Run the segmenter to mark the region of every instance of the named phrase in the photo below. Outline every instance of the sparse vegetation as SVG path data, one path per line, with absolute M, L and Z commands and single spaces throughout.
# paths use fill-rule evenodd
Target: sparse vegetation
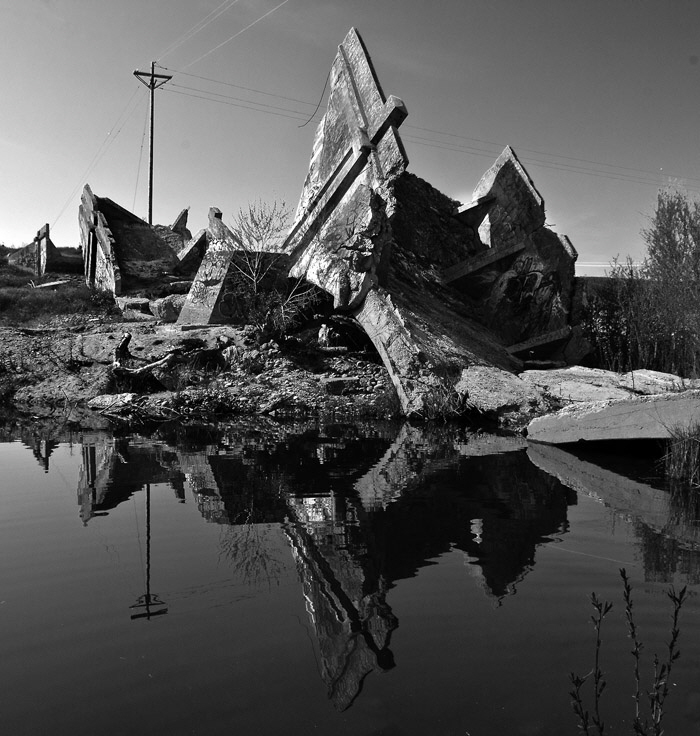
M 700 420 L 687 427 L 673 427 L 669 429 L 671 437 L 667 442 L 666 451 L 663 458 L 664 471 L 665 477 L 675 485 L 681 484 L 695 489 L 700 488 Z
M 686 586 L 677 593 L 673 586 L 666 593 L 672 604 L 671 628 L 666 648 L 666 655 L 663 662 L 656 653 L 653 658 L 653 671 L 650 689 L 646 691 L 646 700 L 648 707 L 648 715 L 644 715 L 641 676 L 640 672 L 641 654 L 644 646 L 640 638 L 635 618 L 631 584 L 626 571 L 623 567 L 619 572 L 623 582 L 623 595 L 628 634 L 632 644 L 634 691 L 633 696 L 634 714 L 631 733 L 635 736 L 660 736 L 664 734 L 663 723 L 666 699 L 669 693 L 669 683 L 673 666 L 680 656 L 678 641 L 680 635 L 679 620 L 680 612 L 687 596 Z M 578 733 L 587 736 L 604 736 L 606 725 L 601 712 L 602 695 L 607 685 L 601 665 L 602 625 L 605 618 L 614 606 L 611 602 L 601 600 L 592 592 L 590 601 L 595 611 L 591 618 L 596 634 L 594 665 L 588 674 L 581 676 L 571 673 L 570 680 L 573 688 L 570 692 L 572 708 L 578 719 Z M 584 702 L 583 687 L 593 678 L 592 711 L 587 708 Z
M 57 315 L 98 313 L 103 314 L 114 308 L 114 300 L 111 294 L 94 290 L 83 284 L 70 283 L 61 285 L 59 289 L 47 289 L 35 288 L 31 273 L 10 265 L 0 265 L 0 323 L 17 325 L 49 320 Z

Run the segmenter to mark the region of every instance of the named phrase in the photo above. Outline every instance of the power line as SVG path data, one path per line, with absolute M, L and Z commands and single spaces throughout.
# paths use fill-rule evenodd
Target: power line
M 330 77 L 330 70 L 327 75 L 321 95 L 314 111 L 308 119 L 303 125 L 297 127 L 301 128 L 304 127 L 313 120 L 318 111 L 320 107 L 327 88 Z
M 284 111 L 285 112 L 294 112 L 300 115 L 306 115 L 305 113 L 287 108 L 260 102 L 257 102 L 237 97 L 225 95 L 219 93 L 201 90 L 197 88 L 187 86 L 174 83 L 169 87 L 194 92 L 205 92 L 206 94 L 225 99 L 244 103 L 253 104 L 261 107 Z
M 251 28 L 261 21 L 269 16 L 288 2 L 290 0 L 284 0 L 280 4 L 257 19 L 233 35 L 231 37 L 215 46 L 204 54 L 188 64 L 184 68 L 186 69 L 192 66 L 208 56 L 212 53 L 228 43 L 238 37 L 243 33 Z
M 191 77 L 205 81 L 208 81 L 213 83 L 263 95 L 272 97 L 313 107 L 315 103 L 310 102 L 265 91 L 228 82 L 186 72 L 168 67 L 162 66 L 162 68 L 173 73 Z
M 607 171 L 556 161 L 547 161 L 531 156 L 522 158 L 523 162 L 529 165 L 552 170 L 586 175 L 631 183 L 659 186 L 658 174 L 628 167 L 618 167 L 620 171 Z M 285 107 L 270 105 L 210 91 L 182 85 L 172 85 L 176 88 L 167 90 L 188 96 L 250 110 L 297 120 L 308 120 L 300 111 Z M 419 145 L 470 155 L 491 158 L 497 157 L 503 147 L 501 143 L 483 141 L 487 144 L 498 147 L 497 151 L 438 140 L 423 136 L 403 135 L 406 140 Z M 624 173 L 626 171 L 636 171 L 647 174 L 647 178 Z M 467 140 L 480 140 L 455 135 L 453 137 Z M 585 161 L 561 155 L 561 159 Z M 427 130 L 418 126 L 405 126 L 416 129 Z M 612 164 L 604 164 L 609 168 L 617 168 Z M 552 157 L 558 157 L 558 154 L 543 154 Z M 452 135 L 437 131 L 440 135 Z M 273 93 L 266 93 L 274 97 Z M 593 161 L 590 165 L 597 165 Z M 689 190 L 694 188 L 688 185 Z
M 238 2 L 240 0 L 224 0 L 218 7 L 211 11 L 202 19 L 168 46 L 158 57 L 156 61 L 160 61 L 163 57 L 172 52 L 177 48 L 202 30 L 217 18 Z
M 657 176 L 658 172 L 653 172 L 636 168 L 585 159 L 559 154 L 525 148 L 519 146 L 517 150 L 538 155 L 543 155 L 599 166 L 621 169 L 633 172 Z M 406 124 L 402 127 L 418 130 L 435 134 L 488 145 L 499 146 L 502 150 L 503 144 L 496 142 L 457 134 L 408 124 Z M 689 178 L 692 180 L 700 182 L 700 178 Z
M 72 190 L 58 214 L 51 225 L 52 229 L 64 213 L 73 198 L 98 163 L 104 156 L 117 138 L 126 123 L 131 117 L 138 106 L 138 102 L 129 110 L 141 87 L 136 86 L 126 105 L 109 131 L 88 165 L 81 175 L 76 185 Z M 112 134 L 116 128 L 116 133 Z
M 659 173 L 637 168 L 603 162 L 533 149 L 518 147 L 518 152 L 534 154 L 521 160 L 533 165 L 554 170 L 559 170 L 617 180 L 659 186 Z M 402 135 L 407 140 L 420 145 L 485 157 L 497 157 L 504 148 L 503 143 L 481 139 L 406 123 L 402 130 L 412 129 L 479 144 L 497 147 L 497 152 L 484 147 L 466 146 L 430 137 Z M 317 107 L 316 103 L 261 90 L 175 70 L 169 70 L 198 79 L 304 105 Z M 205 95 L 216 95 L 219 99 L 213 101 L 231 100 L 256 105 L 265 104 L 228 96 L 214 92 L 191 87 L 181 87 L 200 94 L 192 95 L 201 99 L 211 99 Z M 290 113 L 296 118 L 300 111 L 278 106 L 269 106 Z M 687 182 L 697 182 L 700 186 L 700 178 L 690 177 L 675 177 Z M 548 161 L 537 158 L 539 155 L 562 161 Z M 600 169 L 587 168 L 578 164 L 586 164 Z M 252 109 L 257 109 L 246 105 L 232 105 Z M 696 187 L 686 186 L 695 192 Z M 577 162 L 572 164 L 564 163 L 568 161 Z
M 303 121 L 305 117 L 293 110 L 288 110 L 287 112 L 296 114 L 286 114 L 283 112 L 275 112 L 271 110 L 265 110 L 258 107 L 253 107 L 257 103 L 251 102 L 251 105 L 246 105 L 224 99 L 217 99 L 203 95 L 199 95 L 177 89 L 165 88 L 164 91 L 173 94 L 177 94 L 235 107 L 240 108 L 291 119 L 298 121 Z

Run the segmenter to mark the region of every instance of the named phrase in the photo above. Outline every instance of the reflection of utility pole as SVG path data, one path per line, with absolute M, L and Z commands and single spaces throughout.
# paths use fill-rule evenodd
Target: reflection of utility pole
M 145 594 L 139 597 L 134 605 L 130 606 L 131 609 L 145 609 L 141 612 L 138 612 L 131 615 L 131 619 L 148 618 L 159 615 L 166 614 L 168 610 L 166 604 L 160 600 L 156 594 L 151 594 L 150 587 L 150 483 L 147 483 L 146 488 L 146 590 Z
M 153 175 L 154 126 L 154 93 L 156 89 L 162 86 L 171 79 L 173 75 L 155 74 L 154 70 L 155 66 L 155 61 L 151 61 L 151 73 L 136 70 L 132 73 L 150 90 L 150 125 L 149 148 L 149 168 L 148 223 L 152 224 Z

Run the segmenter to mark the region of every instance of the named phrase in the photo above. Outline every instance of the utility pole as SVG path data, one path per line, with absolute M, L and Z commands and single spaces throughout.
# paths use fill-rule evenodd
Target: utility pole
M 154 93 L 156 89 L 162 86 L 168 81 L 172 79 L 172 75 L 156 74 L 154 70 L 156 61 L 152 61 L 150 73 L 136 70 L 132 73 L 150 90 L 150 125 L 149 148 L 149 178 L 148 211 L 148 223 L 152 225 L 153 178 L 154 126 Z
M 146 483 L 146 590 L 144 594 L 138 598 L 136 603 L 129 608 L 138 610 L 130 616 L 132 620 L 145 618 L 149 619 L 155 616 L 166 614 L 168 610 L 166 603 L 162 601 L 156 594 L 151 593 L 150 585 L 151 571 L 151 542 L 150 483 Z

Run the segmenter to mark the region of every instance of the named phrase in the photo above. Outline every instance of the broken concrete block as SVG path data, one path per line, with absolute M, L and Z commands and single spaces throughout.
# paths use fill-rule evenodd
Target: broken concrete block
M 371 214 L 380 208 L 370 205 L 377 185 L 405 170 L 408 160 L 396 130 L 408 113 L 400 98 L 384 96 L 363 43 L 355 29 L 351 29 L 340 46 L 330 72 L 330 92 L 327 110 L 317 129 L 309 171 L 301 195 L 294 223 L 284 246 L 292 261 L 291 276 L 303 276 L 332 294 L 337 307 L 356 307 L 375 281 L 375 274 L 381 259 L 381 249 L 372 237 L 375 224 Z M 344 199 L 343 217 L 330 217 Z
M 187 226 L 189 207 L 182 210 L 174 222 L 170 227 L 171 230 L 181 236 L 183 242 L 186 242 L 192 239 L 192 235 Z
M 116 394 L 105 394 L 94 397 L 87 402 L 87 406 L 94 411 L 105 413 L 118 413 L 122 411 L 128 411 L 139 396 L 139 394 L 127 392 Z
M 683 379 L 675 375 L 649 370 L 638 370 L 622 374 L 602 369 L 576 366 L 552 370 L 526 370 L 519 375 L 522 381 L 541 387 L 560 400 L 574 402 L 595 402 L 616 399 L 629 399 L 637 395 L 651 395 L 700 388 L 700 380 L 696 379 L 691 380 Z
M 243 246 L 238 239 L 223 222 L 221 210 L 212 206 L 209 212 L 209 222 L 207 239 L 209 244 L 178 319 L 178 324 L 207 324 L 224 323 L 229 321 L 230 316 L 227 304 L 226 280 L 236 251 L 242 250 Z
M 490 206 L 480 230 L 481 239 L 488 247 L 507 247 L 515 243 L 523 233 L 530 234 L 543 226 L 545 222 L 544 201 L 511 147 L 507 146 L 496 161 L 483 176 L 473 193 L 473 200 L 478 200 L 483 197 L 492 197 L 496 200 Z
M 117 305 L 122 312 L 129 310 L 144 313 L 144 314 L 149 313 L 149 300 L 144 297 L 117 297 L 115 300 Z
M 491 329 L 509 346 L 531 343 L 538 346 L 538 357 L 564 358 L 567 340 L 549 340 L 549 351 L 543 338 L 570 327 L 573 304 L 576 252 L 566 236 L 559 235 L 545 226 L 544 201 L 512 149 L 508 146 L 495 163 L 484 175 L 474 191 L 474 201 L 489 200 L 488 209 L 478 229 L 481 250 L 476 255 L 443 271 L 443 280 L 456 289 L 480 298 L 483 306 L 481 313 L 484 324 Z
M 255 307 L 255 297 L 251 285 L 262 291 L 273 288 L 285 290 L 288 268 L 288 257 L 283 253 L 267 251 L 254 251 L 244 245 L 237 236 L 223 222 L 221 211 L 217 208 L 211 208 L 209 214 L 209 225 L 206 232 L 208 246 L 177 321 L 179 325 L 198 324 L 219 324 L 243 322 L 251 318 L 250 310 Z M 262 315 L 257 315 L 254 319 L 260 319 Z
M 22 248 L 11 251 L 7 259 L 10 264 L 30 270 L 37 276 L 42 276 L 48 272 L 80 272 L 82 268 L 82 257 L 78 249 L 70 248 L 57 248 L 51 240 L 49 224 L 45 224 L 37 233 L 32 242 Z
M 79 223 L 85 273 L 86 284 L 99 290 L 109 291 L 116 295 L 122 294 L 121 271 L 115 251 L 115 239 L 100 208 L 100 202 L 86 183 L 83 191 L 79 208 Z

